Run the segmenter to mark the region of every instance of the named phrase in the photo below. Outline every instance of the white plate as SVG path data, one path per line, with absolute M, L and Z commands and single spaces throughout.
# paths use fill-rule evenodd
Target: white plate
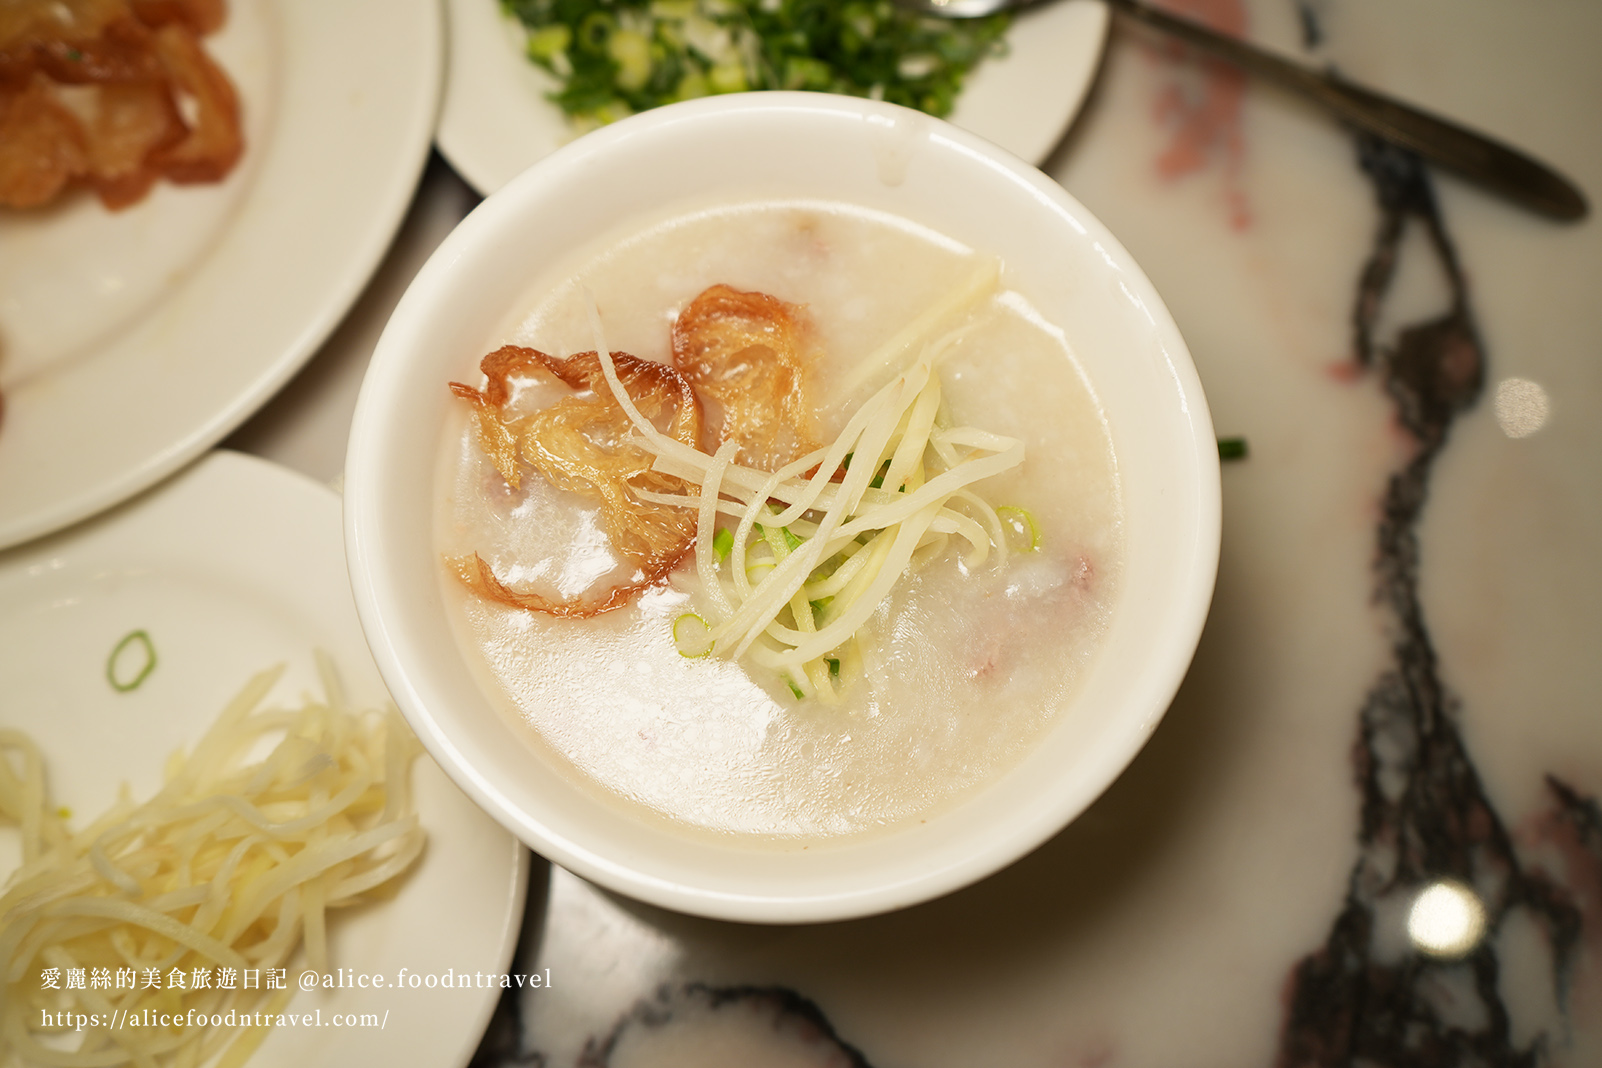
M 503 14 L 498 0 L 446 0 L 449 46 L 445 88 L 437 139 L 443 153 L 468 182 L 486 196 L 573 137 L 558 108 L 544 97 L 557 86 L 554 78 L 527 60 L 521 51 L 525 33 L 517 20 Z M 1101 0 L 1061 0 L 1020 14 L 1008 36 L 1009 55 L 982 64 L 971 77 L 950 121 L 997 144 L 1021 158 L 1039 165 L 1059 142 L 1083 102 L 1097 68 L 1106 37 L 1109 15 Z
M 429 148 L 442 63 L 441 22 L 437 0 L 231 0 L 229 24 L 207 45 L 234 79 L 243 100 L 247 145 L 241 164 L 221 185 L 182 187 L 161 183 L 138 206 L 113 214 L 85 194 L 43 212 L 0 212 L 0 389 L 6 396 L 0 424 L 0 548 L 16 544 L 92 514 L 156 482 L 213 445 L 279 388 L 326 337 L 359 293 L 399 225 Z
M 164 759 L 174 750 L 191 744 L 250 675 L 279 661 L 290 666 L 272 697 L 287 700 L 318 689 L 312 653 L 318 647 L 334 656 L 352 700 L 368 706 L 387 699 L 363 639 L 349 590 L 342 549 L 340 501 L 330 490 L 279 467 L 241 454 L 219 451 L 145 496 L 62 535 L 0 554 L 0 725 L 26 729 L 42 747 L 55 798 L 74 812 L 74 827 L 106 808 L 124 780 L 141 799 L 157 788 Z M 425 755 L 414 767 L 418 809 L 430 838 L 422 861 L 392 901 L 337 917 L 330 925 L 333 965 L 368 973 L 505 972 L 520 926 L 527 879 L 527 850 L 464 797 Z M 288 1011 L 389 1014 L 383 1029 L 276 1030 L 251 1062 L 254 1067 L 377 1064 L 438 1068 L 465 1064 L 478 1043 L 499 990 L 420 988 L 297 993 Z M 137 690 L 119 695 L 105 680 L 106 657 L 120 637 L 136 628 L 148 631 L 157 652 L 157 667 Z M 0 830 L 0 880 L 19 863 L 16 834 Z

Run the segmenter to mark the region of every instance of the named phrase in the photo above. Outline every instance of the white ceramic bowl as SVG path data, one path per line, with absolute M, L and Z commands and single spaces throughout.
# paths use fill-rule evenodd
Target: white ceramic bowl
M 408 289 L 378 344 L 356 408 L 345 481 L 347 552 L 359 611 L 373 653 L 395 699 L 435 758 L 469 795 L 543 856 L 606 887 L 665 907 L 714 917 L 759 922 L 821 921 L 864 915 L 918 903 L 980 879 L 1036 847 L 1083 811 L 1126 766 L 1157 725 L 1187 669 L 1209 605 L 1218 560 L 1220 509 L 1216 443 L 1203 394 L 1182 339 L 1149 282 L 1118 243 L 1084 208 L 1033 167 L 950 125 L 887 104 L 812 94 L 764 93 L 701 100 L 642 114 L 586 136 L 546 158 L 485 201 L 441 246 Z M 443 385 L 496 341 L 495 331 L 526 296 L 532 271 L 630 218 L 725 189 L 740 199 L 759 193 L 844 200 L 908 217 L 1004 259 L 1039 310 L 1065 330 L 1107 413 L 1124 496 L 1126 532 L 1124 577 L 1104 644 L 1071 705 L 1011 773 L 927 822 L 866 840 L 796 852 L 746 851 L 677 835 L 599 803 L 542 764 L 486 697 L 459 653 L 443 604 L 433 539 L 434 473 L 449 396 Z

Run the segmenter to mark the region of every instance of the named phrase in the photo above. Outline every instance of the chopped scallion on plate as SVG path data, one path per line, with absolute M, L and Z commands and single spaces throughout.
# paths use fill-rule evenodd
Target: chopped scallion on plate
M 968 20 L 946 20 L 913 14 L 886 0 L 503 0 L 502 7 L 528 28 L 527 57 L 556 76 L 563 86 L 550 97 L 579 129 L 598 126 L 639 111 L 682 100 L 730 92 L 779 89 L 821 91 L 882 99 L 944 117 L 949 114 L 969 72 L 985 57 L 1002 53 L 1010 15 Z

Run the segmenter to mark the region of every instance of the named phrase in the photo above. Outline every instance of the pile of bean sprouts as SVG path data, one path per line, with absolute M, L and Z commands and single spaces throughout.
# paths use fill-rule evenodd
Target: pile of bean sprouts
M 223 1068 L 243 1063 L 265 1035 L 266 1026 L 143 1026 L 149 1008 L 170 1019 L 239 1019 L 280 1010 L 296 987 L 293 975 L 280 988 L 262 979 L 304 948 L 307 967 L 328 969 L 328 911 L 372 899 L 415 862 L 425 845 L 408 789 L 409 765 L 420 748 L 396 711 L 356 712 L 348 707 L 330 663 L 319 660 L 325 695 L 292 709 L 259 709 L 282 669 L 260 673 L 230 702 L 187 757 L 175 753 L 160 791 L 141 804 L 126 789 L 109 811 L 76 833 L 49 801 L 41 753 L 22 731 L 0 731 L 0 817 L 21 827 L 23 861 L 0 895 L 0 1060 L 68 1066 L 199 1066 L 220 1053 Z M 99 1026 L 61 1026 L 62 1012 L 95 1019 Z M 230 989 L 210 980 L 227 970 Z M 183 979 L 207 973 L 205 986 Z

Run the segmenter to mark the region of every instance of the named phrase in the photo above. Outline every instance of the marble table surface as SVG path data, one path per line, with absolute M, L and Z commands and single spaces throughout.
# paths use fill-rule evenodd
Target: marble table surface
M 551 986 L 502 1001 L 476 1065 L 1109 1066 L 1580 1066 L 1602 1063 L 1602 678 L 1596 655 L 1602 621 L 1602 222 L 1553 223 L 1347 131 L 1302 101 L 1118 24 L 1087 107 L 1044 167 L 1121 238 L 1156 284 L 1192 348 L 1220 436 L 1244 438 L 1248 456 L 1224 465 L 1223 561 L 1212 611 L 1188 680 L 1148 747 L 1092 809 L 1032 855 L 967 890 L 894 914 L 825 926 L 749 927 L 680 916 L 622 899 L 537 861 L 516 971 L 549 970 Z M 1602 7 L 1589 0 L 1173 0 L 1167 5 L 1512 140 L 1602 197 Z M 297 379 L 227 443 L 337 483 L 355 390 L 380 327 L 414 271 L 478 198 L 436 157 L 395 247 L 350 318 Z

